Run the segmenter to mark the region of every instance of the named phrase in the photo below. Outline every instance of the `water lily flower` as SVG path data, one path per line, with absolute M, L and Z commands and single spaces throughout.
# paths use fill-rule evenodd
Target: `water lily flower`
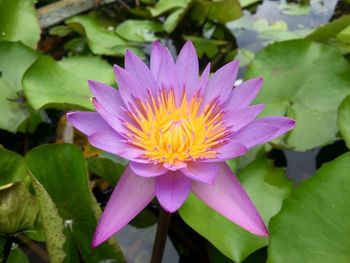
M 294 120 L 280 116 L 257 118 L 265 105 L 250 105 L 262 85 L 262 78 L 251 79 L 233 88 L 239 67 L 239 61 L 229 62 L 210 77 L 210 63 L 199 77 L 198 57 L 191 42 L 186 42 L 175 62 L 169 51 L 158 42 L 154 42 L 152 49 L 149 67 L 131 51 L 127 51 L 125 57 L 125 69 L 115 65 L 114 69 L 119 89 L 94 81 L 89 81 L 96 112 L 73 112 L 67 114 L 69 122 L 77 129 L 88 136 L 89 142 L 95 147 L 130 160 L 111 196 L 99 222 L 91 245 L 95 247 L 108 239 L 130 221 L 156 197 L 163 208 L 170 213 L 178 210 L 191 192 L 220 214 L 254 234 L 260 236 L 268 236 L 268 231 L 256 208 L 225 161 L 244 155 L 251 148 L 279 137 L 294 127 Z

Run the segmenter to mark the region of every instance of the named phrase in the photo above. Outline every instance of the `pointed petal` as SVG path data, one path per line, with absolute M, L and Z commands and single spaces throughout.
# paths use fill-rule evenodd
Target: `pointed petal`
M 159 176 L 169 171 L 161 164 L 146 163 L 130 162 L 130 166 L 134 173 L 139 176 L 146 177 L 152 177 Z
M 100 102 L 93 98 L 92 102 L 93 102 L 94 105 L 96 110 L 98 113 L 104 120 L 106 122 L 117 132 L 120 134 L 127 132 L 127 130 L 124 126 L 121 119 L 118 115 L 113 114 L 109 112 L 102 106 Z
M 248 150 L 247 146 L 240 142 L 236 141 L 230 141 L 225 144 L 219 147 L 213 149 L 217 152 L 215 159 L 209 159 L 199 160 L 199 162 L 210 163 L 221 161 L 228 160 L 236 158 L 245 154 Z
M 147 89 L 151 91 L 154 95 L 157 90 L 157 83 L 150 70 L 144 62 L 136 55 L 131 51 L 127 49 L 125 57 L 125 70 L 129 72 L 132 76 L 133 75 L 137 76 L 137 81 Z
M 160 65 L 162 58 L 163 57 L 165 52 L 165 48 L 163 47 L 159 41 L 155 41 L 152 46 L 150 60 L 150 70 L 156 80 L 158 80 L 158 76 Z
M 266 106 L 262 104 L 258 104 L 258 105 L 249 106 L 244 108 L 237 109 L 227 113 L 223 118 L 223 119 L 229 126 L 233 127 L 229 130 L 236 131 L 237 131 L 244 127 L 253 121 L 261 112 L 264 108 Z
M 218 212 L 225 217 L 239 225 L 243 228 L 258 236 L 268 236 L 268 231 L 257 210 L 247 194 L 242 187 L 239 182 L 226 163 L 222 162 L 220 165 L 220 171 L 215 181 L 214 185 L 210 185 L 197 182 L 192 182 L 192 190 L 194 194 L 205 202 L 210 207 Z
M 246 147 L 251 148 L 255 146 L 256 145 L 265 143 L 275 138 L 275 135 L 279 132 L 279 128 L 273 126 L 268 124 L 256 122 L 257 121 L 254 121 L 239 131 L 230 138 L 235 141 L 236 141 L 245 145 Z
M 160 63 L 160 65 L 158 73 L 158 78 L 157 78 L 159 86 L 168 90 L 173 87 L 176 92 L 178 89 L 178 82 L 176 68 L 173 58 L 171 54 L 167 48 L 165 48 L 163 53 L 164 53 Z
M 96 247 L 116 233 L 130 221 L 149 204 L 155 195 L 154 184 L 154 178 L 144 178 L 135 175 L 128 166 L 123 173 L 109 200 L 105 209 L 100 219 L 93 237 L 92 244 L 92 248 Z
M 186 92 L 192 94 L 194 89 L 199 76 L 199 71 L 198 58 L 194 47 L 191 41 L 187 41 L 181 50 L 178 57 L 177 56 L 176 65 L 179 82 L 179 88 L 186 87 Z
M 95 147 L 113 154 L 115 154 L 126 159 L 131 160 L 135 160 L 139 158 L 144 152 L 144 151 L 136 148 L 130 145 L 126 144 L 124 138 L 120 136 L 115 132 L 110 132 L 104 131 L 102 132 L 98 132 L 93 134 L 88 138 L 90 143 Z
M 225 65 L 216 72 L 210 80 L 207 87 L 204 102 L 206 104 L 219 97 L 220 102 L 224 103 L 229 96 L 231 92 L 236 78 L 238 73 L 239 67 L 239 61 L 237 60 L 229 63 Z
M 192 162 L 189 163 L 188 163 L 187 167 L 179 170 L 184 174 L 184 175 L 193 180 L 200 182 L 209 184 L 213 184 L 216 177 L 219 171 L 220 166 L 217 165 L 217 163 Z
M 120 94 L 126 106 L 128 106 L 129 102 L 133 101 L 133 97 L 140 98 L 145 98 L 148 96 L 147 91 L 144 86 L 141 86 L 138 81 L 137 81 L 132 77 L 130 73 L 117 65 L 114 65 L 114 69 L 116 77 L 118 84 Z
M 278 131 L 270 140 L 274 139 L 280 136 L 289 131 L 295 127 L 295 120 L 292 119 L 288 117 L 280 116 L 270 116 L 268 117 L 260 118 L 255 120 L 255 123 L 262 123 L 271 125 L 278 129 Z
M 233 110 L 234 109 L 238 109 L 246 107 L 251 104 L 253 100 L 257 95 L 261 88 L 263 83 L 263 78 L 257 78 L 249 80 L 248 80 L 244 82 L 232 90 L 230 98 L 225 105 L 229 108 Z
M 210 71 L 210 63 L 208 63 L 201 76 L 198 80 L 194 89 L 188 90 L 186 90 L 188 99 L 192 98 L 193 95 L 197 94 L 198 91 L 200 93 L 198 94 L 204 95 L 207 86 L 209 81 Z M 202 104 L 201 108 L 203 108 L 206 106 Z
M 155 189 L 157 198 L 160 204 L 165 210 L 169 212 L 173 212 L 179 209 L 186 199 L 190 191 L 191 185 L 191 180 L 186 177 L 179 171 L 169 172 L 167 174 L 160 176 L 156 178 Z
M 122 107 L 126 107 L 122 99 L 118 90 L 103 83 L 98 82 L 89 80 L 88 83 L 90 88 L 93 95 L 106 110 L 111 113 L 118 116 L 121 114 L 123 114 Z
M 76 129 L 85 134 L 88 136 L 92 135 L 94 133 L 104 131 L 113 131 L 113 129 L 108 124 L 98 113 L 92 112 L 71 112 L 66 114 L 67 118 L 67 119 Z

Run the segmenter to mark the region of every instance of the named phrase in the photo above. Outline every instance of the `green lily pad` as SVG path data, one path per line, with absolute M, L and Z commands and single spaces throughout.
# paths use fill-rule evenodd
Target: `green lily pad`
M 30 47 L 35 48 L 37 43 L 40 38 L 40 29 L 36 14 L 36 11 L 34 5 L 35 0 L 0 0 L 0 40 L 16 41 L 20 41 L 26 45 Z
M 236 262 L 241 262 L 253 252 L 268 244 L 268 238 L 258 237 L 245 230 L 222 216 L 207 206 L 199 199 L 191 194 L 183 206 L 180 210 L 180 214 L 184 221 L 213 244 L 218 249 L 225 255 Z M 260 212 L 266 224 L 281 208 L 282 202 L 290 193 L 292 184 L 284 175 L 284 170 L 273 166 L 271 162 L 264 158 L 261 158 L 249 165 L 240 173 L 238 177 L 245 189 Z
M 298 151 L 304 151 L 333 142 L 337 137 L 337 109 L 341 102 L 350 92 L 350 67 L 339 51 L 334 48 L 322 44 L 309 42 L 305 40 L 293 40 L 272 44 L 257 54 L 252 62 L 248 67 L 245 77 L 248 79 L 258 76 L 264 77 L 264 86 L 254 102 L 267 104 L 262 116 L 271 115 L 288 115 L 296 119 L 296 127 L 279 145 L 294 148 Z
M 88 40 L 88 44 L 92 52 L 97 55 L 109 55 L 124 56 L 127 46 L 127 42 L 115 34 L 116 23 L 108 20 L 100 16 L 96 13 L 91 13 L 87 15 L 75 16 L 67 20 L 66 19 L 66 24 L 81 34 L 86 36 Z
M 312 178 L 298 186 L 293 192 L 285 201 L 282 209 L 271 221 L 269 226 L 271 234 L 270 243 L 268 250 L 268 263 L 281 262 L 297 263 L 301 262 L 306 263 L 327 263 L 332 262 L 343 263 L 350 262 L 350 208 L 348 201 L 350 198 L 350 179 L 349 175 L 350 167 L 350 153 L 346 153 L 335 160 L 321 167 Z
M 12 234 L 33 228 L 37 219 L 38 215 L 38 206 L 35 199 L 29 191 L 27 187 L 24 183 L 18 182 L 0 190 L 0 233 Z
M 190 0 L 175 0 L 177 1 L 171 0 L 161 0 L 157 2 L 157 3 L 154 7 L 150 8 L 149 9 L 151 13 L 152 16 L 155 17 L 160 15 L 166 12 L 179 8 L 186 8 L 186 6 L 192 1 Z
M 11 249 L 11 251 L 8 258 L 6 262 L 9 263 L 30 263 L 30 262 L 26 254 L 17 246 L 15 248 Z
M 98 262 L 102 261 L 115 262 L 122 262 L 122 257 L 121 252 L 115 243 L 105 243 L 92 251 L 90 246 L 94 230 L 101 212 L 97 210 L 96 201 L 89 187 L 87 168 L 85 160 L 81 151 L 77 146 L 65 144 L 59 145 L 48 145 L 40 146 L 28 152 L 26 156 L 27 165 L 31 173 L 40 184 L 50 197 L 57 208 L 59 216 L 62 218 L 67 231 L 66 238 L 70 236 L 75 242 L 85 262 Z
M 27 171 L 25 162 L 22 156 L 18 154 L 3 147 L 0 147 L 0 188 L 5 185 L 15 182 L 18 182 L 23 180 L 27 175 Z
M 104 179 L 109 183 L 112 185 L 116 185 L 117 182 L 121 174 L 125 167 L 125 165 L 121 163 L 117 162 L 114 161 L 108 158 L 98 157 L 95 157 L 88 159 L 88 163 L 89 171 L 94 174 Z
M 23 131 L 33 131 L 37 125 L 42 119 L 39 114 L 34 112 L 27 104 L 23 92 L 21 82 L 24 74 L 29 67 L 34 63 L 38 56 L 36 52 L 18 42 L 16 43 L 2 41 L 0 44 L 0 91 L 1 95 L 0 100 L 0 109 L 1 113 L 0 118 L 0 129 L 4 129 L 11 132 L 14 132 L 18 130 Z
M 200 58 L 204 55 L 204 54 L 208 56 L 208 58 L 213 58 L 219 51 L 219 47 L 224 45 L 228 42 L 221 40 L 208 39 L 195 36 L 185 36 L 183 37 L 187 40 L 191 40 L 193 43 L 195 47 L 197 53 Z
M 347 146 L 350 150 L 350 96 L 347 96 L 341 104 L 338 110 L 338 123 L 339 129 L 343 138 L 344 139 Z
M 110 84 L 115 83 L 113 71 L 112 67 L 105 61 L 97 57 L 88 56 L 84 57 L 75 57 L 67 58 L 57 62 L 50 57 L 46 56 L 41 56 L 30 68 L 23 77 L 23 85 L 26 97 L 35 110 L 44 107 L 75 108 L 79 107 L 81 108 L 92 109 L 91 96 L 87 81 L 90 80 L 95 80 Z
M 340 41 L 341 41 L 347 44 L 350 44 L 350 26 L 347 27 L 338 34 L 337 34 L 336 38 Z
M 157 40 L 158 38 L 155 34 L 155 33 L 164 31 L 162 25 L 160 23 L 149 20 L 126 20 L 126 21 L 120 24 L 116 29 L 116 33 L 122 37 L 130 41 L 143 43 L 144 42 L 151 42 Z

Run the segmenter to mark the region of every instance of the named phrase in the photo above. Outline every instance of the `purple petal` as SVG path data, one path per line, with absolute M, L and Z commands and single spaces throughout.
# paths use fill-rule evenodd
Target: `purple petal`
M 127 49 L 125 57 L 125 70 L 129 72 L 132 76 L 133 75 L 137 76 L 137 81 L 147 89 L 149 89 L 154 94 L 156 94 L 157 88 L 157 83 L 150 70 L 144 62 L 136 55 L 131 51 Z
M 181 172 L 186 176 L 193 180 L 200 182 L 209 184 L 213 184 L 216 177 L 219 171 L 219 166 L 215 163 L 192 162 L 191 162 L 189 163 L 188 163 L 186 168 L 180 169 Z
M 92 100 L 96 110 L 98 113 L 114 130 L 120 134 L 127 132 L 127 130 L 123 124 L 123 123 L 120 117 L 109 112 L 102 106 L 100 102 L 95 99 Z
M 88 83 L 93 95 L 106 110 L 111 113 L 118 116 L 123 114 L 124 113 L 122 109 L 125 105 L 117 89 L 114 88 L 102 83 L 95 81 L 93 81 L 89 80 Z
M 214 185 L 210 185 L 197 182 L 192 182 L 192 190 L 194 194 L 205 202 L 210 207 L 218 212 L 225 217 L 239 225 L 243 228 L 258 236 L 268 236 L 269 234 L 267 229 L 257 210 L 247 194 L 242 187 L 239 182 L 226 163 L 222 162 L 220 165 L 220 169 Z
M 263 78 L 256 78 L 244 82 L 232 90 L 230 98 L 225 105 L 230 109 L 238 109 L 243 108 L 249 106 L 260 90 L 262 86 L 263 80 Z
M 169 172 L 166 174 L 156 178 L 155 189 L 157 198 L 160 204 L 165 210 L 169 212 L 173 212 L 179 209 L 186 199 L 190 191 L 191 185 L 191 180 L 186 177 L 179 171 Z
M 133 97 L 141 98 L 143 99 L 147 97 L 148 96 L 147 91 L 145 87 L 139 84 L 139 82 L 134 79 L 130 73 L 117 65 L 114 65 L 114 69 L 116 77 L 118 84 L 120 94 L 124 102 L 128 107 L 129 103 L 133 101 Z
M 179 161 L 175 161 L 171 164 L 167 163 L 164 163 L 163 166 L 167 169 L 171 171 L 175 171 L 179 169 L 187 167 L 187 163 L 185 162 Z
M 93 134 L 88 138 L 91 145 L 95 147 L 108 152 L 119 156 L 129 160 L 138 160 L 139 157 L 144 154 L 144 151 L 135 147 L 125 143 L 124 138 L 120 136 L 115 132 L 103 131 L 105 132 L 98 132 Z
M 216 72 L 210 80 L 207 87 L 204 102 L 206 104 L 217 98 L 223 103 L 225 102 L 231 93 L 234 83 L 238 73 L 239 67 L 239 61 L 237 60 L 229 63 L 225 65 Z
M 280 116 L 270 116 L 268 117 L 260 118 L 255 120 L 255 123 L 259 123 L 268 124 L 273 126 L 276 128 L 278 128 L 278 132 L 274 134 L 274 135 L 271 140 L 276 138 L 280 136 L 289 131 L 295 127 L 295 120 L 292 119 L 288 117 Z
M 130 165 L 131 168 L 136 175 L 144 177 L 153 177 L 161 175 L 167 172 L 168 170 L 161 164 L 145 163 L 131 162 Z
M 163 47 L 159 41 L 155 41 L 152 46 L 151 54 L 150 59 L 150 71 L 152 72 L 153 76 L 157 81 L 158 79 L 158 75 L 161 61 L 163 56 L 165 52 L 165 48 Z
M 268 141 L 272 140 L 278 132 L 279 130 L 278 128 L 268 124 L 256 122 L 256 120 L 251 123 L 232 136 L 232 140 L 239 142 L 245 145 L 246 147 L 251 148 L 255 146 L 256 145 L 265 143 Z
M 187 95 L 193 94 L 193 90 L 197 89 L 195 85 L 196 85 L 199 75 L 199 71 L 198 58 L 194 47 L 191 41 L 187 41 L 181 50 L 178 57 L 177 56 L 176 65 L 179 82 L 179 88 L 186 87 Z
M 164 51 L 160 64 L 158 72 L 158 78 L 157 78 L 159 86 L 168 90 L 172 88 L 173 88 L 176 93 L 181 94 L 183 89 L 179 89 L 176 68 L 174 61 L 172 57 L 172 56 L 167 48 L 165 48 Z
M 228 125 L 232 126 L 231 130 L 233 131 L 237 131 L 244 127 L 253 121 L 260 113 L 264 108 L 266 106 L 262 104 L 258 104 L 260 105 L 255 105 L 244 108 L 237 109 L 227 113 L 224 117 L 223 119 Z
M 201 76 L 198 81 L 196 85 L 196 88 L 192 90 L 189 90 L 187 94 L 188 96 L 188 98 L 190 98 L 198 91 L 202 91 L 201 94 L 203 95 L 205 91 L 209 81 L 210 71 L 210 63 L 208 63 Z M 206 106 L 202 104 L 202 108 L 204 108 Z
M 112 132 L 114 130 L 108 124 L 98 113 L 92 112 L 69 112 L 71 113 L 67 113 L 67 120 L 78 130 L 88 136 L 92 135 L 94 133 L 104 131 L 108 131 Z
M 108 202 L 100 219 L 93 237 L 92 244 L 92 248 L 96 247 L 116 233 L 130 221 L 151 202 L 155 195 L 154 178 L 144 178 L 135 175 L 128 166 L 123 173 Z
M 215 159 L 206 159 L 198 161 L 200 162 L 205 162 L 210 163 L 227 160 L 233 159 L 240 156 L 244 155 L 248 150 L 247 146 L 240 142 L 234 141 L 229 141 L 224 145 L 213 149 L 217 152 Z

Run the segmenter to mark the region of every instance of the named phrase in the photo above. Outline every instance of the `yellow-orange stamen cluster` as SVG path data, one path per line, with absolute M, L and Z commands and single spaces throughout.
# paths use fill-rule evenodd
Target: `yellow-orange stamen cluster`
M 144 154 L 143 158 L 149 159 L 157 163 L 163 163 L 172 164 L 177 161 L 189 161 L 199 159 L 211 159 L 216 157 L 215 147 L 223 143 L 223 139 L 227 136 L 228 132 L 222 120 L 223 114 L 217 104 L 211 103 L 201 110 L 203 98 L 199 95 L 195 95 L 189 101 L 184 91 L 181 102 L 177 102 L 173 90 L 169 91 L 163 90 L 157 97 L 151 96 L 147 102 L 136 100 L 135 107 L 128 113 L 135 123 L 126 122 L 125 125 L 129 131 L 126 135 L 129 139 L 129 143 L 144 150 Z

